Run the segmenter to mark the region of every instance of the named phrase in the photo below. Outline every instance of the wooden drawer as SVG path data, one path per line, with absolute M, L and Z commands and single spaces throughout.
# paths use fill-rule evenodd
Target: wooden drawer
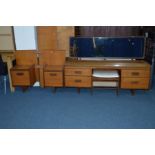
M 124 77 L 150 77 L 150 70 L 122 70 L 121 72 L 121 76 Z
M 26 86 L 31 85 L 30 75 L 29 71 L 18 71 L 12 70 L 14 71 L 11 71 L 12 82 L 13 86 Z
M 44 78 L 45 86 L 53 86 L 54 87 L 59 86 L 59 87 L 63 86 L 63 76 L 62 72 L 44 72 Z
M 121 88 L 134 89 L 148 89 L 149 83 L 149 78 L 122 78 L 121 83 Z
M 77 76 L 65 76 L 65 86 L 68 87 L 91 87 L 91 77 L 87 77 Z
M 65 68 L 65 75 L 74 75 L 87 76 L 91 76 L 92 73 L 90 72 L 92 72 L 90 68 Z

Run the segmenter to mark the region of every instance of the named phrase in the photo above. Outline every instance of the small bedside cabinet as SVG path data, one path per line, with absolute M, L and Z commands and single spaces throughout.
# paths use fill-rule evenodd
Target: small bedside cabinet
M 34 86 L 32 85 L 36 82 L 35 73 L 35 67 L 34 65 L 28 66 L 30 65 L 27 65 L 23 66 L 25 65 L 19 66 L 18 65 L 16 66 L 12 68 L 11 68 L 10 72 L 11 70 L 12 83 L 14 87 L 19 86 L 23 88 L 23 92 L 24 91 L 30 86 Z
M 63 66 L 56 66 L 50 65 L 46 65 L 44 68 L 44 86 L 47 87 L 53 87 L 54 89 L 54 91 L 52 92 L 56 92 L 56 88 L 61 87 L 63 87 Z

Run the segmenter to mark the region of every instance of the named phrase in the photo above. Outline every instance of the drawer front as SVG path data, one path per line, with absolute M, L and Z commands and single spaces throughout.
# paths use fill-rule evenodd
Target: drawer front
M 121 88 L 132 89 L 148 89 L 149 83 L 149 78 L 122 78 L 121 83 Z
M 87 68 L 65 68 L 65 75 L 74 75 L 87 76 L 91 76 L 92 72 L 91 74 L 91 69 Z
M 13 70 L 12 72 L 11 70 L 11 74 L 12 82 L 13 86 L 29 86 L 31 83 L 30 79 L 30 75 L 29 71 L 17 71 Z
M 65 86 L 68 87 L 91 87 L 91 77 L 87 77 L 73 76 L 65 76 Z
M 44 72 L 44 76 L 45 86 L 56 86 L 54 87 L 59 86 L 63 86 L 63 76 L 62 72 Z
M 149 77 L 150 75 L 150 70 L 122 70 L 121 72 L 121 76 L 124 77 Z

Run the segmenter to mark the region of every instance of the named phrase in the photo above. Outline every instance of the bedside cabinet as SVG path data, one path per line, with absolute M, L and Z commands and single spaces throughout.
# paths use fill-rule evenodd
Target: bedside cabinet
M 63 66 L 52 66 L 48 65 L 44 67 L 44 86 L 47 87 L 54 87 L 54 92 L 55 92 L 57 87 L 63 87 Z
M 35 66 L 33 65 L 29 66 L 16 66 L 10 69 L 11 74 L 12 84 L 14 87 L 19 86 L 21 86 L 23 89 L 24 91 L 27 87 L 32 86 L 34 86 L 32 85 L 36 82 L 35 73 Z

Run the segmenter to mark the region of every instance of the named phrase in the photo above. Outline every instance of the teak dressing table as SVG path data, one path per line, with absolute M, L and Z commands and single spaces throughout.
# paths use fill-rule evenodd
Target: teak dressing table
M 139 89 L 145 89 L 143 90 L 149 89 L 150 73 L 150 66 L 146 61 L 142 60 L 133 60 L 129 61 L 123 60 L 125 61 L 113 60 L 93 61 L 92 60 L 88 61 L 84 60 L 77 60 L 73 59 L 75 60 L 70 60 L 66 61 L 65 65 L 65 69 L 64 73 L 65 77 L 65 86 L 68 87 L 92 87 L 92 70 L 95 69 L 102 69 L 111 70 L 116 69 L 120 71 L 120 88 L 123 89 L 128 89 L 132 90 Z

